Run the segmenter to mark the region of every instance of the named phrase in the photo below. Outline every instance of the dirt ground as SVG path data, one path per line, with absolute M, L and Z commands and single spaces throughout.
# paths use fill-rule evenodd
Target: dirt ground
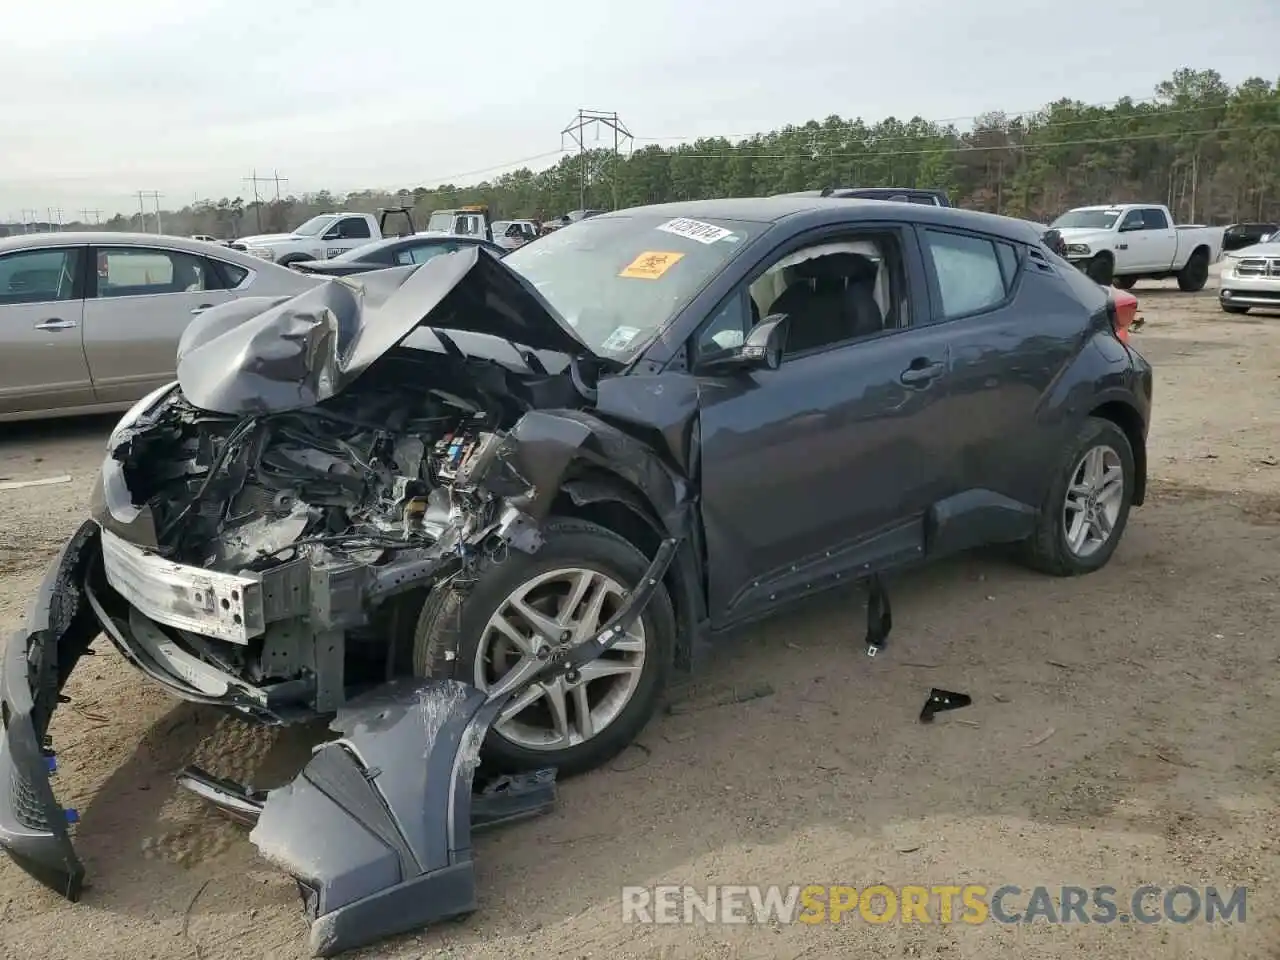
M 612 767 L 563 784 L 555 813 L 478 840 L 479 912 L 469 919 L 362 952 L 365 957 L 585 958 L 1070 957 L 1280 958 L 1280 731 L 1274 706 L 1280 693 L 1280 552 L 1280 317 L 1226 317 L 1209 292 L 1191 297 L 1149 282 L 1137 288 L 1147 325 L 1133 339 L 1158 370 L 1149 503 L 1134 512 L 1119 552 L 1104 573 L 1076 580 L 1045 579 L 989 554 L 949 561 L 892 583 L 896 629 L 882 659 L 864 657 L 860 598 L 834 597 L 729 643 L 682 694 L 684 707 L 655 721 Z M 176 790 L 172 775 L 189 761 L 266 786 L 286 778 L 306 756 L 313 731 L 267 732 L 173 701 L 134 674 L 101 639 L 73 677 L 52 731 L 62 764 L 54 789 L 83 819 L 74 831 L 93 886 L 76 906 L 59 900 L 0 857 L 0 954 L 56 958 L 306 957 L 306 934 L 292 882 L 256 856 L 244 833 Z M 1247 922 L 1225 925 L 871 925 L 855 917 L 837 925 L 624 925 L 620 889 L 627 884 L 966 884 L 1037 886 L 1246 885 Z M 50 554 L 81 519 L 110 419 L 5 427 L 0 434 L 0 478 L 11 480 L 71 474 L 71 483 L 0 492 L 0 623 L 16 628 Z M 922 726 L 916 716 L 931 685 L 971 693 L 973 705 Z M 773 695 L 722 706 L 720 692 L 764 680 Z

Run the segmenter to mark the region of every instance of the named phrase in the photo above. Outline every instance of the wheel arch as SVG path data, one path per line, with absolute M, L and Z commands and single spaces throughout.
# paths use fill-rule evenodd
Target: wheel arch
M 1114 399 L 1100 404 L 1090 411 L 1089 416 L 1109 421 L 1123 431 L 1129 441 L 1133 453 L 1135 469 L 1135 484 L 1132 504 L 1140 506 L 1144 503 L 1147 484 L 1147 452 L 1142 417 L 1132 405 L 1122 400 Z
M 660 458 L 650 446 L 587 412 L 565 410 L 528 412 L 512 430 L 506 458 L 528 490 L 522 495 L 508 496 L 508 501 L 540 522 L 551 516 L 575 517 L 593 522 L 624 538 L 651 560 L 663 538 L 672 536 L 682 541 L 676 557 L 664 578 L 677 618 L 676 665 L 687 669 L 691 664 L 695 641 L 706 618 L 706 596 L 693 486 Z

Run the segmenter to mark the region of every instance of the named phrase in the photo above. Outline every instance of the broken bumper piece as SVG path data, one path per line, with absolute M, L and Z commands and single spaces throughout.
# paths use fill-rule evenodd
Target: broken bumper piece
M 21 868 L 50 888 L 75 902 L 80 896 L 85 872 L 72 846 L 67 827 L 77 819 L 76 811 L 64 809 L 55 798 L 49 777 L 56 771 L 56 757 L 47 738 L 48 726 L 70 672 L 99 630 L 80 585 L 87 565 L 92 559 L 97 526 L 86 522 L 51 563 L 30 610 L 25 628 L 11 635 L 0 660 L 0 804 L 0 845 Z
M 292 875 L 298 883 L 311 929 L 310 946 L 316 956 L 326 956 L 476 910 L 472 831 L 545 812 L 554 802 L 554 771 L 544 770 L 522 778 L 505 778 L 473 793 L 473 777 L 487 733 L 511 698 L 532 681 L 575 671 L 611 648 L 645 609 L 676 553 L 677 540 L 663 542 L 642 580 L 607 624 L 590 641 L 557 649 L 512 671 L 488 693 L 457 681 L 404 679 L 390 683 L 339 710 L 332 726 L 340 738 L 321 744 L 296 780 L 263 796 L 197 772 L 197 789 L 239 819 L 261 802 L 250 838 L 265 857 Z

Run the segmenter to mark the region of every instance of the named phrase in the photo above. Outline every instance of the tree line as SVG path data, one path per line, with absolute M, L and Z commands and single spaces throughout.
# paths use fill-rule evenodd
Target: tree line
M 370 213 L 387 206 L 411 206 L 420 230 L 432 210 L 486 203 L 494 218 L 553 219 L 574 208 L 612 209 L 667 201 L 770 194 L 831 186 L 913 186 L 945 189 L 957 206 L 1047 222 L 1074 205 L 1141 200 L 1168 204 L 1180 222 L 1217 223 L 1280 219 L 1280 82 L 1253 77 L 1232 88 L 1217 71 L 1183 68 L 1156 86 L 1152 98 L 1093 105 L 1062 98 L 1029 115 L 991 112 L 975 117 L 968 129 L 915 117 L 905 121 L 892 117 L 873 123 L 833 115 L 735 141 L 716 136 L 670 147 L 650 145 L 620 156 L 603 149 L 568 155 L 546 170 L 519 169 L 471 186 L 448 184 L 389 192 L 370 190 L 338 195 L 325 191 L 256 204 L 237 197 L 161 213 L 165 233 L 231 236 L 287 230 L 315 214 L 343 209 Z M 99 227 L 108 230 L 156 230 L 155 216 L 118 215 Z

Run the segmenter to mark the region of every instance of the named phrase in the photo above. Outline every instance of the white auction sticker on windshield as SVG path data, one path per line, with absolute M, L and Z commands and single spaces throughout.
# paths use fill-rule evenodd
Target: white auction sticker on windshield
M 603 350 L 614 352 L 626 349 L 639 334 L 640 330 L 636 328 L 626 327 L 618 327 L 606 338 L 602 345 Z
M 676 218 L 656 227 L 659 230 L 689 239 L 705 244 L 712 244 L 728 236 L 732 235 L 732 231 L 707 223 L 687 218 Z

